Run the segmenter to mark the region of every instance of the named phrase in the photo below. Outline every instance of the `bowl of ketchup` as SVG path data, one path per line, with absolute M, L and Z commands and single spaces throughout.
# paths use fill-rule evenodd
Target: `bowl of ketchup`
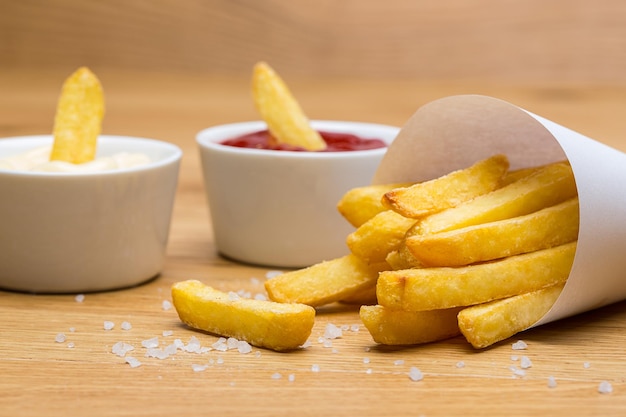
M 263 121 L 244 122 L 214 126 L 200 131 L 196 137 L 200 152 L 204 179 L 216 249 L 221 255 L 236 261 L 264 266 L 298 268 L 348 254 L 345 237 L 354 229 L 339 213 L 335 205 L 349 189 L 370 184 L 376 170 L 389 145 L 398 133 L 399 127 L 359 122 L 313 120 L 310 125 L 320 133 L 328 146 L 322 151 L 311 151 L 275 142 Z

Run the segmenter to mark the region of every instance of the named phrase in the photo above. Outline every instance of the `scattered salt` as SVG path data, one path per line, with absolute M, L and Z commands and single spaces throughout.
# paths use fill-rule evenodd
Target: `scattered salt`
M 331 323 L 328 323 L 325 328 L 324 337 L 327 339 L 334 339 L 342 337 L 342 329 L 338 327 Z
M 252 285 L 260 285 L 260 281 L 259 279 L 255 277 L 251 277 L 250 281 Z
M 198 372 L 205 371 L 208 367 L 208 365 L 196 364 L 192 364 L 192 369 L 194 372 Z
M 226 340 L 226 344 L 229 350 L 230 349 L 236 349 L 238 346 L 238 342 L 239 342 L 236 338 L 232 337 L 230 337 Z
M 409 378 L 413 381 L 419 381 L 423 379 L 423 373 L 416 367 L 411 367 L 409 371 Z
M 613 388 L 611 384 L 607 381 L 601 381 L 598 387 L 598 392 L 602 394 L 609 394 L 613 392 Z
M 360 330 L 360 326 L 358 324 L 354 324 L 350 326 L 350 330 L 354 332 L 358 332 Z
M 323 347 L 328 348 L 332 348 L 333 344 L 333 341 L 328 339 L 324 339 L 323 342 Z
M 519 360 L 519 356 L 517 355 L 511 355 L 511 361 L 515 361 Z
M 588 362 L 584 362 L 583 364 L 583 368 L 587 369 L 591 367 L 591 364 Z
M 373 372 L 371 368 L 369 368 L 364 372 L 367 374 L 372 374 L 372 372 Z
M 75 346 L 74 342 L 69 342 L 67 345 L 67 347 L 71 349 L 75 347 Z
M 521 359 L 520 363 L 520 367 L 523 369 L 527 369 L 532 367 L 532 363 L 530 359 L 526 356 L 522 356 Z
M 114 328 L 115 324 L 111 321 L 104 321 L 103 326 L 105 331 L 106 330 L 112 330 Z
M 271 378 L 274 379 L 281 379 L 282 377 L 283 376 L 279 373 L 277 372 L 273 374 L 272 374 Z
M 73 327 L 70 327 L 69 330 L 69 331 L 73 333 L 77 330 Z
M 217 364 L 223 364 L 224 362 L 224 361 L 223 357 L 218 357 L 216 361 Z
M 154 338 L 147 339 L 142 341 L 141 343 L 143 347 L 148 348 L 157 348 L 159 345 L 159 341 L 158 337 L 152 337 Z
M 201 353 L 201 344 L 199 340 L 194 336 L 192 336 L 189 341 L 187 345 L 184 348 L 185 351 L 192 353 Z
M 138 360 L 136 358 L 129 356 L 128 355 L 125 359 L 125 362 L 129 364 L 131 368 L 135 368 L 141 366 L 142 363 Z
M 170 301 L 166 300 L 165 299 L 162 303 L 162 309 L 165 311 L 167 311 L 171 309 L 172 307 L 172 305 Z
M 513 366 L 509 367 L 509 368 L 512 372 L 514 376 L 523 377 L 526 375 L 526 371 L 522 369 L 518 369 L 517 367 Z
M 85 295 L 83 294 L 79 294 L 75 296 L 75 301 L 79 303 L 82 303 L 85 299 Z
M 131 323 L 127 321 L 123 321 L 121 324 L 121 329 L 124 330 L 131 330 L 132 328 L 132 327 Z
M 554 376 L 549 376 L 548 379 L 548 387 L 551 388 L 556 388 L 557 384 L 556 380 Z
M 368 364 L 370 363 L 370 359 L 368 357 L 364 357 L 366 358 L 363 358 L 363 362 L 364 364 Z
M 146 357 L 150 357 L 162 360 L 167 359 L 170 355 L 170 353 L 164 350 L 157 348 L 148 348 L 145 355 Z
M 460 361 L 456 363 L 456 367 L 459 368 L 463 368 L 465 367 L 465 363 L 462 361 Z
M 308 340 L 300 347 L 303 348 L 307 348 L 311 346 L 313 344 Z
M 295 381 L 295 374 L 289 374 L 288 377 L 289 382 L 291 382 Z
M 173 335 L 173 331 L 169 330 L 165 330 L 162 332 L 162 336 L 165 337 L 171 336 Z
M 255 301 L 256 300 L 263 301 L 267 301 L 267 299 L 268 299 L 266 295 L 261 293 L 259 293 L 254 296 Z
M 55 342 L 60 343 L 62 343 L 66 341 L 66 337 L 64 333 L 58 333 L 55 337 Z
M 403 360 L 395 360 L 394 363 L 394 365 L 399 366 L 404 364 L 406 362 Z
M 317 364 L 313 364 L 311 368 L 311 371 L 314 372 L 319 372 L 320 370 L 320 366 Z
M 528 346 L 527 345 L 524 341 L 520 340 L 512 344 L 512 349 L 515 350 L 523 350 L 527 349 Z
M 228 299 L 231 301 L 235 301 L 240 299 L 240 296 L 236 293 L 231 291 L 229 292 L 228 293 Z

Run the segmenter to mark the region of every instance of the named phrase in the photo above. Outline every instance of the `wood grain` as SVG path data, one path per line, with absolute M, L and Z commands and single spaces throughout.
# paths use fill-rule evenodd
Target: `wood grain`
M 208 347 L 218 338 L 184 328 L 173 309 L 163 309 L 172 282 L 196 278 L 224 290 L 260 292 L 268 269 L 236 264 L 216 255 L 193 134 L 208 125 L 256 118 L 249 92 L 248 76 L 169 75 L 106 69 L 99 73 L 108 102 L 104 133 L 146 136 L 174 142 L 185 151 L 164 271 L 157 279 L 135 288 L 87 295 L 78 303 L 73 295 L 36 295 L 0 291 L 0 416 L 45 416 L 90 415 L 145 416 L 225 414 L 257 416 L 381 416 L 434 416 L 623 415 L 626 410 L 626 330 L 626 303 L 621 303 L 534 329 L 518 336 L 529 344 L 526 351 L 513 351 L 510 340 L 483 351 L 473 350 L 461 337 L 418 347 L 388 348 L 375 345 L 362 325 L 354 308 L 333 305 L 319 310 L 309 349 L 287 354 L 258 349 L 246 355 L 235 352 L 179 353 L 166 360 L 145 357 L 141 341 L 157 336 L 163 346 L 178 338 L 187 343 L 193 335 Z M 625 151 L 626 88 L 596 88 L 558 84 L 545 85 L 385 80 L 325 79 L 298 77 L 288 80 L 311 118 L 353 119 L 401 125 L 421 104 L 446 95 L 471 92 L 498 96 Z M 56 100 L 65 71 L 0 70 L 0 137 L 50 132 Z M 328 348 L 317 342 L 327 323 L 360 327 L 358 332 L 348 330 Z M 130 343 L 143 366 L 132 368 L 110 350 L 118 340 Z M 530 357 L 532 364 L 523 377 L 512 374 L 522 355 Z M 423 381 L 412 382 L 407 375 L 413 366 L 424 373 Z M 613 394 L 597 393 L 601 380 L 612 383 Z M 114 321 L 115 329 L 104 331 L 104 320 Z M 209 365 L 205 371 L 193 372 L 193 364 Z M 65 333 L 66 342 L 54 342 L 58 333 Z M 123 320 L 132 323 L 132 330 L 121 329 Z M 557 382 L 556 388 L 547 387 L 551 375 Z
M 620 0 L 528 0 L 521 2 L 490 0 L 432 2 L 428 1 L 324 0 L 269 0 L 265 1 L 193 0 L 111 0 L 92 2 L 77 0 L 25 0 L 2 2 L 0 16 L 0 68 L 61 68 L 66 71 L 85 64 L 100 72 L 104 68 L 159 71 L 243 74 L 258 60 L 267 60 L 284 74 L 320 76 L 407 78 L 420 80 L 443 79 L 515 80 L 603 84 L 626 83 L 626 3 Z

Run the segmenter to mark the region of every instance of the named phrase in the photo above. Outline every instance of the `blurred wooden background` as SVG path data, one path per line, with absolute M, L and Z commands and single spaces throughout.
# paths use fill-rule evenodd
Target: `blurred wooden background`
M 48 68 L 69 72 L 79 65 L 87 65 L 97 70 L 112 69 L 165 72 L 248 74 L 254 61 L 266 60 L 287 76 L 435 79 L 463 79 L 525 82 L 615 85 L 626 83 L 626 2 L 622 0 L 343 0 L 0 0 L 0 70 Z

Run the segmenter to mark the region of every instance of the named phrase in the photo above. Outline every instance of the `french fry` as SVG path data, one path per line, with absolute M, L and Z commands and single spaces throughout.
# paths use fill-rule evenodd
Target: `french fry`
M 525 215 L 577 196 L 577 191 L 572 170 L 568 163 L 556 163 L 545 167 L 506 186 L 498 189 L 452 208 L 433 214 L 421 220 L 408 232 L 410 235 L 442 232 L 468 226 Z
M 398 270 L 424 267 L 424 264 L 418 259 L 414 256 L 407 246 L 406 241 L 402 241 L 398 248 L 390 252 L 389 253 L 386 258 L 386 262 L 389 264 L 392 270 Z
M 376 343 L 387 345 L 407 345 L 427 343 L 446 339 L 460 334 L 457 322 L 457 314 L 460 309 L 456 308 L 451 309 L 413 312 L 389 309 L 379 305 L 372 306 L 362 306 L 359 313 L 362 321 Z
M 381 199 L 385 193 L 394 189 L 413 185 L 408 183 L 398 183 L 394 184 L 372 185 L 354 188 L 346 192 L 337 204 L 337 208 L 340 214 L 354 227 L 358 227 L 381 212 L 387 210 L 383 205 Z
M 252 92 L 255 105 L 261 116 L 266 123 L 272 136 L 277 142 L 301 147 L 311 151 L 317 151 L 326 149 L 326 143 L 318 132 L 311 127 L 307 117 L 285 83 L 271 67 L 262 61 L 254 66 L 252 81 Z
M 377 304 L 376 291 L 376 284 L 374 284 L 362 289 L 355 293 L 345 297 L 339 301 L 344 304 L 357 305 L 373 305 Z
M 561 203 L 526 215 L 498 221 L 471 226 L 446 232 L 423 235 L 415 235 L 407 237 L 403 245 L 414 257 L 417 262 L 425 266 L 446 266 L 453 267 L 491 260 L 547 248 L 571 242 L 577 239 L 579 227 L 579 215 L 578 198 L 574 198 Z M 392 262 L 388 261 L 396 269 Z
M 267 348 L 277 351 L 284 351 L 298 348 L 306 342 L 311 333 L 314 324 L 315 312 L 314 308 L 301 304 L 289 304 L 260 300 L 232 297 L 227 293 L 221 292 L 194 280 L 177 282 L 172 288 L 172 296 L 173 304 L 182 322 L 195 329 L 201 330 L 225 337 L 232 337 L 246 341 L 255 346 Z
M 536 291 L 466 308 L 460 311 L 458 315 L 458 325 L 463 335 L 474 348 L 484 348 L 514 335 L 529 328 L 542 318 L 551 308 L 563 289 L 564 284 L 541 289 Z
M 104 100 L 102 87 L 96 76 L 87 68 L 81 67 L 65 80 L 58 103 L 54 123 L 53 133 L 54 139 L 50 159 L 78 164 L 91 161 L 95 158 L 98 136 L 101 131 L 101 127 L 104 114 Z
M 368 265 L 354 255 L 350 254 L 345 256 L 316 264 L 307 268 L 284 273 L 266 281 L 265 288 L 271 300 L 279 302 L 294 303 L 300 303 L 312 306 L 320 306 L 344 299 L 376 283 L 380 271 L 389 267 L 383 263 Z
M 458 170 L 432 180 L 419 183 L 406 187 L 395 189 L 384 194 L 382 201 L 382 205 L 410 218 L 418 218 L 452 207 L 498 188 L 509 167 L 508 159 L 503 155 L 496 155 L 489 158 L 482 160 L 467 168 Z
M 378 214 L 363 224 L 348 236 L 346 240 L 347 245 L 352 253 L 361 259 L 368 263 L 376 263 L 385 261 L 388 254 L 397 249 L 403 240 L 407 230 L 415 224 L 416 220 L 407 218 L 399 214 L 392 210 L 387 210 Z
M 389 308 L 410 311 L 434 310 L 479 304 L 520 294 L 563 283 L 567 280 L 573 261 L 576 249 L 576 241 L 551 248 L 505 258 L 500 260 L 456 268 L 443 267 L 431 268 L 420 268 L 405 270 L 381 272 L 377 284 L 377 298 L 379 304 Z

